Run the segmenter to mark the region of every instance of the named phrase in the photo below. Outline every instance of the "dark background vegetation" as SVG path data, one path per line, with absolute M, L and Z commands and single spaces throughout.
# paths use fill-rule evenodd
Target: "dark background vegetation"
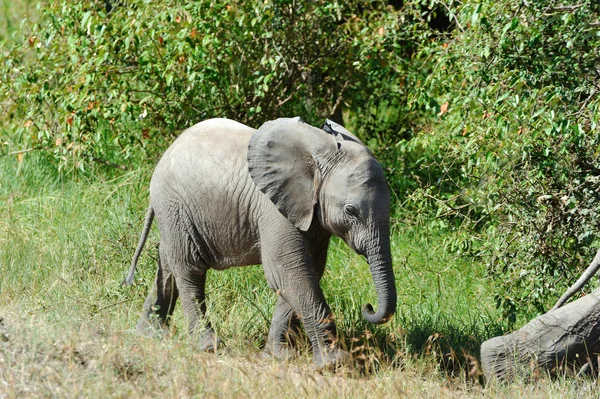
M 108 12 L 104 1 L 44 1 L 34 20 L 21 26 L 7 14 L 6 30 L 0 32 L 0 155 L 19 165 L 34 159 L 59 178 L 104 181 L 144 166 L 152 166 L 181 130 L 210 117 L 228 117 L 255 127 L 280 116 L 299 116 L 318 127 L 326 117 L 341 121 L 371 148 L 384 166 L 393 194 L 393 215 L 396 226 L 415 226 L 424 233 L 443 236 L 443 251 L 486 266 L 486 278 L 492 280 L 492 294 L 506 327 L 545 311 L 590 262 L 598 244 L 600 183 L 599 95 L 600 87 L 600 7 L 596 1 L 505 0 L 314 1 L 167 1 L 122 0 Z

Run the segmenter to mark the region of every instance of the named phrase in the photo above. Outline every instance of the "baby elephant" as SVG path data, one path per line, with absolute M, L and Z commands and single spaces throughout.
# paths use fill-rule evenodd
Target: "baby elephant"
M 332 234 L 339 236 L 357 253 L 365 256 L 370 266 L 378 297 L 377 311 L 368 303 L 361 310 L 365 319 L 373 323 L 384 323 L 393 316 L 396 306 L 396 291 L 389 243 L 390 197 L 382 168 L 369 151 L 356 137 L 341 126 L 330 121 L 321 129 L 315 128 L 296 118 L 281 118 L 264 124 L 257 130 L 227 119 L 211 119 L 193 126 L 180 135 L 160 159 L 150 182 L 150 204 L 141 236 L 126 282 L 132 284 L 137 261 L 155 217 L 160 232 L 159 263 L 154 287 L 145 302 L 137 330 L 141 334 L 152 334 L 156 327 L 166 329 L 176 301 L 180 297 L 190 334 L 203 350 L 215 350 L 218 344 L 216 334 L 205 317 L 205 281 L 208 268 L 222 270 L 234 266 L 262 264 L 268 284 L 278 295 L 265 352 L 277 358 L 286 358 L 294 353 L 286 346 L 288 329 L 302 323 L 311 342 L 315 362 L 320 369 L 347 360 L 349 354 L 336 346 L 336 329 L 330 309 L 320 288 L 320 280 L 324 271 L 329 240 Z

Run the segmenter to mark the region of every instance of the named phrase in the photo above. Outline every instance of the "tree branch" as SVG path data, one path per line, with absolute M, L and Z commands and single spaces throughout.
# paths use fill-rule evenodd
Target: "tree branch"
M 0 156 L 4 157 L 5 156 L 17 155 L 33 151 L 40 150 L 47 150 L 50 148 L 42 147 L 31 147 L 33 148 L 28 148 L 23 150 L 15 151 L 10 152 L 5 154 L 0 155 Z

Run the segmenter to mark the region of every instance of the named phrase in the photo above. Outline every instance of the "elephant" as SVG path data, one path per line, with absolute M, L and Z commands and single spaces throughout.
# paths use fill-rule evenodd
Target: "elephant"
M 582 289 L 593 276 L 597 274 L 600 269 L 600 251 L 599 249 L 591 263 L 580 277 L 559 299 L 556 303 L 551 310 L 555 310 L 561 307 L 578 291 Z
M 390 247 L 390 194 L 382 168 L 368 149 L 358 138 L 340 125 L 328 120 L 320 130 L 297 118 L 278 118 L 254 129 L 229 119 L 210 119 L 199 123 L 183 132 L 164 153 L 153 172 L 150 184 L 150 201 L 140 239 L 125 284 L 132 284 L 137 262 L 146 240 L 152 221 L 156 219 L 160 235 L 158 269 L 153 287 L 145 302 L 135 331 L 145 336 L 158 326 L 166 330 L 177 299 L 181 300 L 182 308 L 192 342 L 202 350 L 213 351 L 222 343 L 206 318 L 205 285 L 207 269 L 223 270 L 233 266 L 262 264 L 268 285 L 278 295 L 264 353 L 284 360 L 296 354 L 288 344 L 288 334 L 302 325 L 309 339 L 317 368 L 329 367 L 349 360 L 349 354 L 338 346 L 335 321 L 320 287 L 320 280 L 324 272 L 330 238 L 334 234 L 340 237 L 357 253 L 366 257 L 378 296 L 378 311 L 370 303 L 363 306 L 362 315 L 369 322 L 379 324 L 390 320 L 396 309 L 396 289 Z

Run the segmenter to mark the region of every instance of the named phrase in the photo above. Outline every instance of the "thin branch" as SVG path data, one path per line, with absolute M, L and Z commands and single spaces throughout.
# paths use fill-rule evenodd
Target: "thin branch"
M 337 98 L 335 103 L 330 112 L 330 116 L 331 115 L 335 114 L 337 108 L 340 104 L 342 100 L 344 91 L 345 91 L 347 86 L 348 86 L 349 81 L 346 81 L 341 89 L 339 94 Z
M 583 4 L 576 4 L 578 5 L 566 6 L 561 6 L 551 7 L 550 11 L 567 11 L 572 12 L 570 11 L 575 11 L 580 8 L 584 6 Z
M 92 157 L 92 160 L 95 162 L 108 166 L 120 169 L 125 171 L 130 169 L 129 168 L 123 165 L 116 164 L 100 158 L 94 157 Z
M 129 298 L 122 300 L 105 306 L 94 311 L 93 312 L 94 315 L 99 313 L 109 308 L 125 303 L 126 303 L 131 301 L 136 298 Z
M 464 30 L 460 23 L 456 17 L 456 16 L 445 3 L 446 2 L 441 2 L 442 4 L 446 9 L 450 15 L 452 15 L 453 18 L 460 31 L 464 33 Z
M 4 154 L 0 155 L 0 156 L 4 157 L 5 156 L 17 155 L 33 151 L 40 150 L 47 150 L 50 148 L 42 147 L 32 147 L 34 148 L 23 149 L 25 150 L 14 151 Z
M 597 92 L 594 88 L 593 90 L 592 88 L 591 93 L 588 97 L 583 103 L 580 107 L 579 110 L 573 113 L 568 114 L 567 116 L 570 117 L 577 116 L 584 112 L 586 110 L 585 109 L 590 101 L 597 93 Z

